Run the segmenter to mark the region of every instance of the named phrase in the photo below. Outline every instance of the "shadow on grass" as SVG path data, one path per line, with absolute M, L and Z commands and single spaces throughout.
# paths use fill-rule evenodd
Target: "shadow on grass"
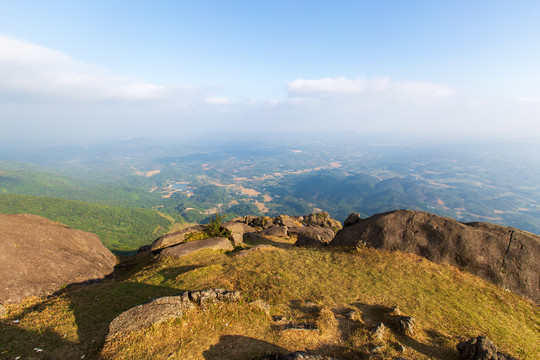
M 12 314 L 0 322 L 0 359 L 20 357 L 27 359 L 80 359 L 84 354 L 84 359 L 98 359 L 108 331 L 110 322 L 121 313 L 133 307 L 157 297 L 180 294 L 183 290 L 127 281 L 120 281 L 111 278 L 89 284 L 82 284 L 72 285 L 33 305 Z M 68 335 L 62 333 L 62 327 L 57 330 L 53 330 L 54 324 L 40 323 L 32 326 L 33 322 L 43 313 L 59 311 L 50 318 L 68 318 L 73 317 L 76 325 L 77 341 L 73 341 L 73 325 L 68 325 L 65 331 L 71 333 L 71 341 L 67 339 Z M 59 305 L 66 301 L 69 306 Z M 35 347 L 44 351 L 34 350 Z
M 263 356 L 268 356 L 272 354 L 280 354 L 289 353 L 286 349 L 266 341 L 244 336 L 236 335 L 225 335 L 220 338 L 219 342 L 203 352 L 204 360 L 220 360 L 255 359 L 259 359 Z M 268 359 L 272 359 L 271 355 Z
M 158 272 L 161 275 L 166 279 L 174 279 L 181 274 L 187 273 L 187 272 L 198 269 L 199 268 L 204 267 L 204 265 L 186 265 L 188 266 L 183 266 L 167 268 L 163 269 Z

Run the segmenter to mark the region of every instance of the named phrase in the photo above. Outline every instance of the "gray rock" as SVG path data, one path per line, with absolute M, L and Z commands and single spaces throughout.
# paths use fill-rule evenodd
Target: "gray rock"
M 355 224 L 361 221 L 362 220 L 359 213 L 355 212 L 355 213 L 350 214 L 344 222 L 343 226 L 344 228 Z
M 204 230 L 204 225 L 196 225 L 181 230 L 173 233 L 167 234 L 161 237 L 154 241 L 151 245 L 151 251 L 156 251 L 182 243 L 185 241 L 185 237 L 189 234 L 197 232 Z
M 188 310 L 194 308 L 198 305 L 203 307 L 216 302 L 233 302 L 241 300 L 241 294 L 237 291 L 227 291 L 223 289 L 205 289 L 207 290 L 187 291 L 177 296 L 169 296 L 157 298 L 145 303 L 132 308 L 118 315 L 109 325 L 109 331 L 106 341 L 110 341 L 120 334 L 146 328 L 158 323 L 182 316 Z
M 304 223 L 308 226 L 317 226 L 330 229 L 336 232 L 342 228 L 342 226 L 340 222 L 336 220 L 331 218 L 327 212 L 319 212 L 321 213 L 316 213 L 304 216 Z
M 299 330 L 312 331 L 316 331 L 317 329 L 316 325 L 314 323 L 304 322 L 298 323 L 292 322 L 283 325 L 283 330 Z
M 229 251 L 234 249 L 234 248 L 230 241 L 227 238 L 218 237 L 212 238 L 192 241 L 163 249 L 159 254 L 158 259 L 162 259 L 166 257 L 174 257 L 179 258 L 201 250 L 222 250 Z
M 236 234 L 243 235 L 250 232 L 255 232 L 254 228 L 244 223 L 238 222 L 231 222 L 233 221 L 222 224 L 222 228 L 223 228 L 229 231 L 232 235 Z
M 540 288 L 538 284 L 538 275 L 540 271 L 540 236 L 513 228 L 486 223 L 462 223 L 450 218 L 440 217 L 429 213 L 407 210 L 398 210 L 373 216 L 341 230 L 331 242 L 331 246 L 356 248 L 362 246 L 413 253 L 424 257 L 434 262 L 456 266 L 506 289 L 512 290 L 540 305 Z
M 107 336 L 107 341 L 109 341 L 121 333 L 137 330 L 149 327 L 154 324 L 165 321 L 181 316 L 186 310 L 196 307 L 186 296 L 180 295 L 178 296 L 168 296 L 154 299 L 147 303 L 139 305 L 124 312 L 117 316 L 109 325 L 109 332 Z
M 295 245 L 299 246 L 318 247 L 325 246 L 334 238 L 335 234 L 332 229 L 316 226 L 308 226 L 302 227 L 289 228 L 288 235 L 297 235 L 297 240 Z
M 394 318 L 394 322 L 398 331 L 403 334 L 412 335 L 414 334 L 415 326 L 415 320 L 413 317 L 407 316 L 397 316 Z
M 197 304 L 197 305 L 204 306 L 212 303 L 221 302 L 233 302 L 238 301 L 242 298 L 240 292 L 236 291 L 227 291 L 223 289 L 209 289 L 197 291 L 191 291 L 187 292 L 189 300 Z
M 252 306 L 261 309 L 266 315 L 270 316 L 270 305 L 264 301 L 259 299 L 248 303 Z
M 292 217 L 285 215 L 281 215 L 274 218 L 273 222 L 275 225 L 289 227 L 297 227 L 302 226 L 302 223 Z
M 273 226 L 263 230 L 258 234 L 265 236 L 286 237 L 288 233 L 288 227 L 286 226 Z
M 469 339 L 469 340 L 460 342 L 457 346 L 457 348 L 461 360 L 517 360 L 517 359 L 501 352 L 499 350 L 487 337 L 481 336 L 477 336 L 479 337 Z
M 381 322 L 374 328 L 371 334 L 372 340 L 379 343 L 384 341 L 387 335 L 388 331 L 387 327 Z
M 244 235 L 236 233 L 237 234 L 232 234 L 230 237 L 235 247 L 240 246 L 243 244 Z
M 286 354 L 279 354 L 267 355 L 259 359 L 261 360 L 336 360 L 333 358 L 329 357 L 315 354 L 311 354 L 300 351 Z

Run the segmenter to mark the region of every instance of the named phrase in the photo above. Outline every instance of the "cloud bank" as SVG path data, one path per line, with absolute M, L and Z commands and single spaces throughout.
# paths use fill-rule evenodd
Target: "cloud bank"
M 33 44 L 0 34 L 0 92 L 18 95 L 20 99 L 30 101 L 33 97 L 46 98 L 50 100 L 91 102 L 100 101 L 165 101 L 178 106 L 190 106 L 201 103 L 220 104 L 227 104 L 228 100 L 223 97 L 210 96 L 208 90 L 185 84 L 173 84 L 165 86 L 146 82 L 135 78 L 117 76 L 99 67 L 77 60 L 62 52 Z
M 241 131 L 286 133 L 290 132 L 344 130 L 362 133 L 385 134 L 396 136 L 427 136 L 435 138 L 450 134 L 458 136 L 490 133 L 504 135 L 515 133 L 540 136 L 540 128 L 537 106 L 540 102 L 540 97 L 525 97 L 503 101 L 478 101 L 464 95 L 462 90 L 451 86 L 424 81 L 398 80 L 387 77 L 325 77 L 308 79 L 298 78 L 282 84 L 281 96 L 255 100 L 245 93 L 241 101 L 234 101 L 216 92 L 215 88 L 181 83 L 155 84 L 133 77 L 118 76 L 103 68 L 79 60 L 59 51 L 0 34 L 0 120 L 2 127 L 0 141 L 18 141 L 22 139 L 81 139 L 88 138 L 186 135 L 207 130 L 237 132 Z

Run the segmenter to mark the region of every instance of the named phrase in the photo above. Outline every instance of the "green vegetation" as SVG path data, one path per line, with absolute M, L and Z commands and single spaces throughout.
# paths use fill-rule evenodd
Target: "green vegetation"
M 319 353 L 346 359 L 364 358 L 375 346 L 370 334 L 374 326 L 385 319 L 393 306 L 398 306 L 402 313 L 417 319 L 414 335 L 401 335 L 390 331 L 382 350 L 384 359 L 403 355 L 410 359 L 457 359 L 455 345 L 465 337 L 486 335 L 504 351 L 523 359 L 535 359 L 540 357 L 539 308 L 517 296 L 450 266 L 437 265 L 414 255 L 367 249 L 349 252 L 327 249 L 306 249 L 291 247 L 289 240 L 273 241 L 279 250 L 254 252 L 241 257 L 220 252 L 202 251 L 178 260 L 144 264 L 145 259 L 132 260 L 131 269 L 113 279 L 86 286 L 70 286 L 48 299 L 33 299 L 19 306 L 9 306 L 7 317 L 0 322 L 0 356 L 7 358 L 35 358 L 35 347 L 42 348 L 44 357 L 68 359 L 92 358 L 119 359 L 149 358 L 162 359 L 251 359 L 270 351 L 293 351 L 310 349 Z M 238 303 L 223 303 L 191 311 L 176 319 L 124 335 L 116 341 L 103 345 L 110 321 L 121 312 L 155 297 L 178 294 L 182 291 L 218 287 L 241 291 L 245 301 Z M 260 298 L 270 305 L 270 313 L 294 322 L 314 322 L 319 331 L 281 330 L 262 310 L 247 303 Z M 405 354 L 399 354 L 391 344 L 402 343 L 407 349 Z M 351 320 L 340 315 L 346 310 L 356 310 Z M 310 311 L 308 305 L 317 307 L 319 311 Z
M 10 193 L 61 198 L 72 200 L 85 201 L 110 205 L 127 206 L 141 208 L 151 208 L 159 204 L 161 198 L 158 194 L 154 194 L 140 188 L 126 184 L 122 186 L 109 184 L 104 182 L 94 182 L 77 178 L 60 175 L 50 172 L 31 170 L 0 170 L 0 194 Z
M 111 206 L 56 198 L 11 194 L 1 194 L 0 199 L 0 212 L 6 214 L 27 213 L 42 216 L 80 230 L 87 231 L 97 234 L 105 246 L 111 250 L 132 251 L 166 233 L 171 225 L 171 221 L 162 216 L 156 210 Z

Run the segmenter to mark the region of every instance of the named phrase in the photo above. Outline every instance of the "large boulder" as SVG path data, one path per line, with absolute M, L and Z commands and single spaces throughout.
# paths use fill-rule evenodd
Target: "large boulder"
M 195 304 L 192 303 L 187 296 L 178 295 L 180 296 L 168 296 L 154 299 L 144 304 L 139 305 L 124 312 L 117 316 L 110 324 L 107 338 L 108 342 L 119 334 L 146 328 L 154 324 L 178 317 L 182 316 L 186 310 L 194 308 Z
M 206 290 L 188 291 L 176 296 L 167 296 L 154 299 L 125 311 L 116 317 L 109 325 L 109 332 L 107 336 L 107 341 L 113 340 L 117 335 L 146 328 L 158 323 L 182 316 L 187 310 L 195 308 L 197 306 L 205 306 L 217 302 L 236 302 L 242 299 L 241 294 L 237 291 L 229 291 L 222 289 L 204 289 Z
M 73 229 L 59 223 L 34 215 L 8 215 L 0 214 L 0 303 L 17 303 L 30 296 L 39 296 L 52 293 L 60 289 L 67 284 L 79 283 L 103 278 L 113 272 L 116 261 L 115 256 L 103 246 L 98 237 L 94 234 Z
M 414 253 L 435 262 L 453 265 L 519 294 L 539 304 L 540 300 L 540 237 L 531 233 L 508 227 L 485 223 L 462 223 L 450 218 L 440 217 L 429 213 L 406 210 L 398 210 L 375 215 L 344 228 L 338 233 L 330 245 L 342 247 L 356 247 L 363 246 Z
M 302 246 L 313 247 L 326 246 L 333 239 L 335 235 L 334 231 L 328 228 L 324 228 L 319 226 L 307 226 L 303 227 L 296 227 L 288 229 L 288 236 L 293 235 L 297 236 L 297 240 L 295 243 L 296 246 Z
M 177 245 L 184 242 L 187 235 L 204 230 L 204 225 L 196 225 L 189 227 L 185 228 L 179 231 L 164 235 L 156 240 L 151 244 L 150 251 L 158 251 L 165 248 Z
M 201 250 L 222 250 L 229 251 L 235 249 L 231 243 L 227 238 L 218 237 L 204 239 L 192 241 L 184 243 L 164 249 L 159 253 L 158 259 L 162 259 L 165 257 L 172 257 L 179 258 Z
M 286 226 L 273 226 L 266 229 L 262 230 L 259 234 L 263 236 L 285 237 L 288 235 L 288 227 Z

